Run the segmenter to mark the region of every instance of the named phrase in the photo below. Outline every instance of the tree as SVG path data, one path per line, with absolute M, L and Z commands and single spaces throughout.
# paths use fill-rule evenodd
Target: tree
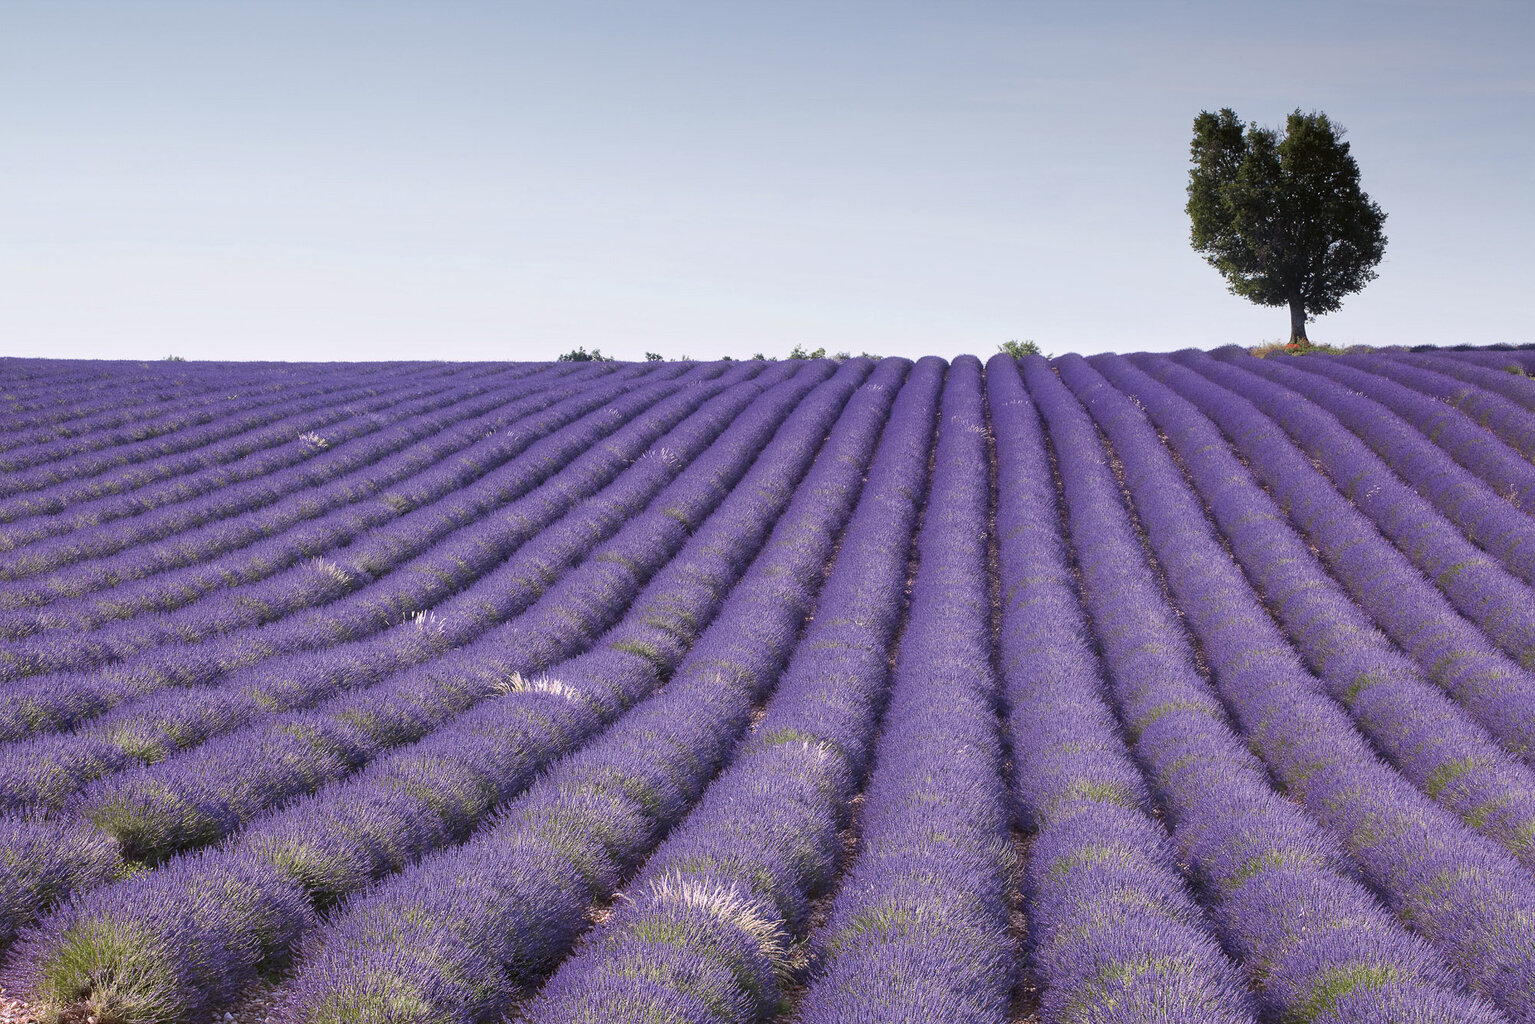
M 1342 137 L 1345 131 L 1319 112 L 1289 114 L 1283 139 L 1272 129 L 1242 123 L 1229 107 L 1216 114 L 1204 110 L 1195 118 L 1186 209 L 1192 221 L 1191 245 L 1228 280 L 1230 291 L 1262 305 L 1290 307 L 1292 342 L 1306 344 L 1306 317 L 1338 310 L 1344 297 L 1374 279 L 1387 242 L 1382 227 L 1386 215 L 1360 188 L 1358 167 Z
M 1025 340 L 1021 341 L 1014 339 L 999 345 L 999 351 L 1007 354 L 1016 359 L 1021 359 L 1028 355 L 1040 355 L 1041 353 L 1037 343 L 1032 340 Z
M 589 354 L 583 346 L 557 357 L 557 361 L 566 362 L 595 361 L 616 361 L 610 357 L 604 356 L 598 348 L 594 348 Z
M 644 356 L 645 360 L 650 362 L 663 361 L 663 357 L 661 354 L 647 351 Z

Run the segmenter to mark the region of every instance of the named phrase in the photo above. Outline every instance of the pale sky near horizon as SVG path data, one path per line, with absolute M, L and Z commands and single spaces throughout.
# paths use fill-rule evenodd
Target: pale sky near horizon
M 1535 343 L 1535 4 L 1524 2 L 972 2 L 968 0 L 600 2 L 0 0 L 0 355 L 210 359 L 543 359 L 582 345 L 620 358 L 784 354 L 793 346 L 904 355 L 990 354 L 1006 339 L 1033 339 L 1048 353 L 1255 345 L 1287 334 L 1287 313 L 1228 295 L 1220 275 L 1190 249 L 1184 202 L 1192 119 L 1201 110 L 1232 106 L 1242 118 L 1279 126 L 1291 109 L 1323 110 L 1346 127 L 1366 190 L 1387 212 L 1388 249 L 1377 280 L 1309 328 L 1313 340 L 1341 344 Z

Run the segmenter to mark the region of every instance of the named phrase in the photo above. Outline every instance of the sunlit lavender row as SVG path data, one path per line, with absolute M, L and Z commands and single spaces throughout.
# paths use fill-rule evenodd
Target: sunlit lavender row
M 1535 353 L 1516 349 L 1255 356 L 1237 348 L 1161 355 L 614 363 L 149 364 L 0 359 L 0 986 L 41 1020 L 179 1024 L 207 1021 L 599 1024 L 1531 1022 L 1535 1010 Z

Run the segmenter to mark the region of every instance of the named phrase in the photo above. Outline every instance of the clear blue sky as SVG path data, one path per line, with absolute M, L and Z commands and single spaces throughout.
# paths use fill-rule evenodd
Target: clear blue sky
M 1277 126 L 1291 109 L 1322 109 L 1347 128 L 1365 188 L 1389 214 L 1381 277 L 1311 328 L 1313 340 L 1346 344 L 1535 342 L 1535 11 L 1528 0 L 1447 2 L 810 2 L 384 2 L 380 0 L 0 2 L 0 354 L 270 359 L 545 358 L 583 344 L 620 357 L 786 353 L 793 344 L 889 354 L 987 354 L 1008 338 L 1035 339 L 1046 351 L 1126 351 L 1257 343 L 1287 334 L 1287 312 L 1238 300 L 1189 246 L 1184 192 L 1192 118 L 1201 110 L 1232 106 L 1243 118 Z

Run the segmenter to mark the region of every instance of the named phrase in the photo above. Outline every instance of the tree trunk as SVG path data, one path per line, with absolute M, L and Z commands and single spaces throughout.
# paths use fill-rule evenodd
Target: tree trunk
M 1298 296 L 1292 296 L 1289 301 L 1289 306 L 1291 318 L 1291 343 L 1308 344 L 1305 326 L 1306 322 L 1303 299 Z

